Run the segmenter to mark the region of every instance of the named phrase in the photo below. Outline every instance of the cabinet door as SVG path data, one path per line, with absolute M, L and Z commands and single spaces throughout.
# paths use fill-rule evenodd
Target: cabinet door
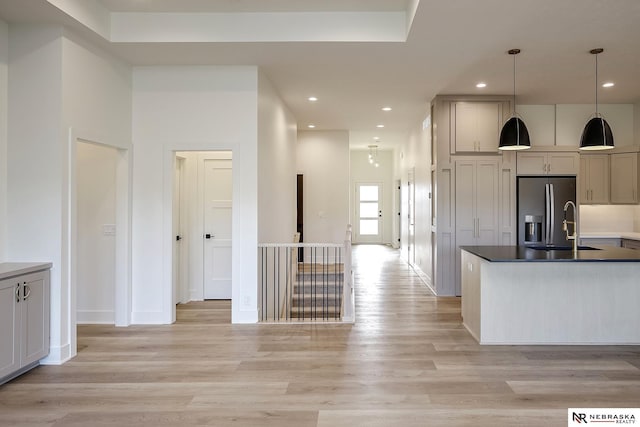
M 455 140 L 452 146 L 455 147 L 455 152 L 497 152 L 498 148 L 500 129 L 502 122 L 502 104 L 497 102 L 457 102 L 453 104 L 453 111 L 455 115 L 455 131 L 453 136 Z
M 517 153 L 517 175 L 547 175 L 547 155 L 543 152 L 529 152 L 527 153 Z
M 16 291 L 19 285 L 17 280 L 8 279 L 0 281 L 0 378 L 12 373 L 20 368 L 20 319 L 19 310 L 20 306 L 17 304 Z
M 580 194 L 581 202 L 587 204 L 604 204 L 609 203 L 609 155 L 583 155 L 580 160 L 581 164 L 580 173 Z
M 476 125 L 476 138 L 478 145 L 477 151 L 488 152 L 498 152 L 499 138 L 502 123 L 501 116 L 501 104 L 497 103 L 476 103 L 475 107 Z
M 477 162 L 475 185 L 475 209 L 477 221 L 477 236 L 476 244 L 481 245 L 493 245 L 497 244 L 497 240 L 498 228 L 497 224 L 499 216 L 498 211 L 499 204 L 498 193 L 499 184 L 498 181 L 498 161 L 481 160 Z
M 21 303 L 22 335 L 22 364 L 23 366 L 41 359 L 47 355 L 49 351 L 49 340 L 50 336 L 49 323 L 49 271 L 29 274 L 19 277 L 24 286 Z
M 579 154 L 574 152 L 561 152 L 559 153 L 548 153 L 547 162 L 548 166 L 547 169 L 549 174 L 556 175 L 578 175 L 580 165 L 579 160 Z
M 638 203 L 638 153 L 611 154 L 611 203 L 615 203 L 624 204 L 624 203 L 633 204 Z
M 476 232 L 476 217 L 474 204 L 475 194 L 474 190 L 475 184 L 475 161 L 472 160 L 464 161 L 459 160 L 455 162 L 455 178 L 456 176 L 455 200 L 456 240 L 457 246 L 464 245 L 471 245 L 475 244 Z
M 455 132 L 454 136 L 455 140 L 454 145 L 456 152 L 471 152 L 476 151 L 477 142 L 476 137 L 476 126 L 475 103 L 463 102 L 457 102 L 453 105 L 455 117 Z

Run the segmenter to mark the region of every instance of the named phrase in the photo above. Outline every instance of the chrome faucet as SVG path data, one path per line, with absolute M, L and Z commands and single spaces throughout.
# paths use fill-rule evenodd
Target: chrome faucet
M 574 255 L 577 254 L 579 237 L 578 236 L 578 211 L 576 206 L 573 201 L 567 201 L 564 206 L 563 210 L 564 212 L 564 216 L 562 228 L 566 235 L 566 239 L 570 241 L 573 240 L 573 251 Z M 569 206 L 573 206 L 574 220 L 572 221 L 567 221 L 567 210 Z M 569 236 L 568 224 L 573 224 L 573 234 Z

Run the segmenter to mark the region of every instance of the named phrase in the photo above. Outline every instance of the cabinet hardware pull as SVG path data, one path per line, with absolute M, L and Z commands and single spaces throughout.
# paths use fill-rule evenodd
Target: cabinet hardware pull
M 16 298 L 16 302 L 19 303 L 20 301 L 20 284 L 19 282 L 16 286 L 15 294 Z
M 31 291 L 30 287 L 25 282 L 24 285 L 24 290 L 25 288 L 23 299 L 24 300 L 26 301 L 29 298 Z

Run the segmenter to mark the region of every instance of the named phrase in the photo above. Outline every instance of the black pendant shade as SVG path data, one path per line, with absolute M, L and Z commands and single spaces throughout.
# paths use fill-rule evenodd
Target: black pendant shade
M 524 121 L 517 116 L 516 111 L 516 55 L 520 54 L 520 49 L 512 49 L 507 52 L 513 56 L 514 91 L 513 94 L 513 116 L 503 125 L 500 135 L 498 150 L 522 150 L 530 148 L 530 139 L 528 131 Z
M 612 132 L 610 126 L 602 116 L 598 112 L 598 54 L 604 52 L 602 48 L 591 49 L 590 53 L 595 56 L 595 106 L 596 112 L 594 117 L 588 121 L 583 131 L 580 142 L 580 150 L 602 150 L 614 148 L 614 141 Z
M 581 136 L 580 147 L 581 150 L 601 150 L 614 148 L 613 134 L 609 125 L 603 117 L 593 117 L 586 125 Z
M 507 121 L 503 127 L 500 134 L 499 147 L 500 150 L 521 150 L 530 148 L 530 140 L 528 131 L 524 122 L 519 118 L 514 116 Z

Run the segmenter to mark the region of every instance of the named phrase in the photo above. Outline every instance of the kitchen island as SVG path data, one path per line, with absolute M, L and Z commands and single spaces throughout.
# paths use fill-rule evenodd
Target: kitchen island
M 579 249 L 575 255 L 570 247 L 556 250 L 534 249 L 521 246 L 465 246 L 461 248 L 462 306 L 463 324 L 480 344 L 640 344 L 640 251 L 606 246 Z

